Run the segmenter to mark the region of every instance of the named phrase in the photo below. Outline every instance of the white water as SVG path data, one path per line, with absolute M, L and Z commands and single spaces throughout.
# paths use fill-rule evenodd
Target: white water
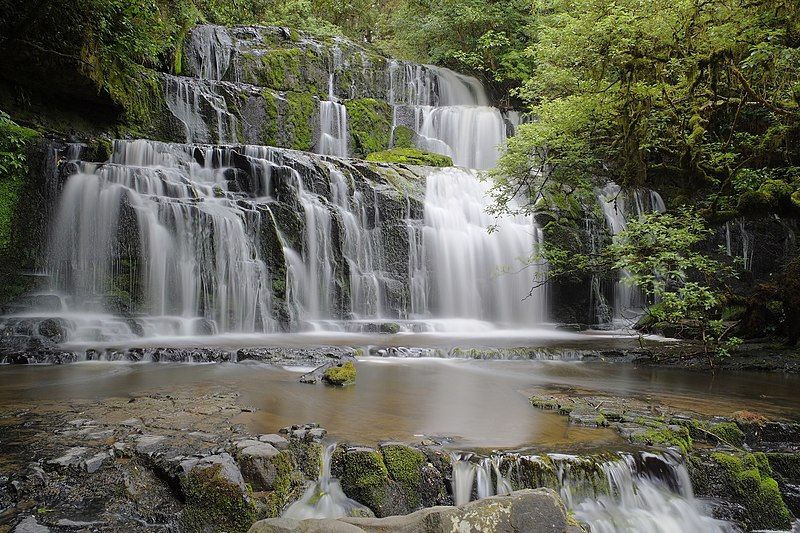
M 610 182 L 596 191 L 597 199 L 602 211 L 612 238 L 617 238 L 620 233 L 626 229 L 628 221 L 633 217 L 638 218 L 647 213 L 665 211 L 665 206 L 663 200 L 657 192 L 647 189 L 635 189 L 628 191 L 624 190 L 614 182 Z M 621 326 L 629 326 L 641 316 L 647 304 L 644 294 L 635 286 L 629 282 L 630 272 L 621 269 L 613 289 L 613 321 Z
M 348 157 L 348 137 L 347 110 L 345 106 L 337 101 L 334 92 L 334 72 L 329 73 L 328 90 L 328 101 L 320 101 L 320 135 L 317 152 L 321 154 L 342 157 Z M 334 49 L 334 69 L 339 68 L 340 64 L 340 56 Z
M 489 99 L 483 87 L 477 79 L 439 67 L 407 64 L 391 61 L 389 67 L 389 102 L 395 106 L 394 115 L 395 126 L 402 125 L 409 127 L 416 133 L 416 145 L 423 150 L 451 156 L 455 165 L 475 169 L 487 169 L 495 166 L 499 153 L 498 149 L 520 121 L 517 113 L 511 113 L 507 118 L 497 109 L 489 106 Z
M 309 487 L 301 498 L 286 509 L 282 516 L 297 520 L 309 519 L 338 518 L 368 512 L 367 508 L 346 496 L 341 487 L 338 479 L 331 477 L 331 459 L 337 445 L 334 443 L 327 446 L 322 458 L 322 466 L 318 480 Z
M 557 489 L 565 503 L 579 521 L 587 524 L 593 533 L 683 533 L 687 532 L 732 533 L 737 530 L 730 524 L 711 518 L 702 503 L 694 498 L 688 472 L 685 466 L 669 454 L 661 455 L 643 453 L 638 457 L 623 453 L 618 460 L 610 460 L 599 465 L 600 474 L 595 474 L 580 463 L 593 460 L 568 455 L 550 454 L 546 463 L 553 463 L 557 470 L 558 486 L 550 488 Z M 460 506 L 470 501 L 474 486 L 478 499 L 500 494 L 507 494 L 511 488 L 509 477 L 500 471 L 501 456 L 482 459 L 478 464 L 470 462 L 470 455 L 452 454 L 454 503 Z M 596 475 L 604 476 L 610 490 L 597 489 L 603 485 Z M 537 456 L 525 459 L 540 462 Z
M 412 274 L 412 302 L 424 302 L 426 307 L 413 309 L 413 314 L 490 320 L 506 324 L 534 325 L 544 320 L 544 292 L 536 289 L 527 298 L 536 274 L 526 262 L 535 246 L 543 241 L 541 232 L 532 219 L 523 215 L 495 218 L 486 213 L 488 183 L 480 181 L 473 172 L 448 167 L 434 173 L 427 178 L 422 235 L 421 258 L 415 258 L 417 264 L 426 266 Z M 491 226 L 497 228 L 491 234 L 486 230 Z

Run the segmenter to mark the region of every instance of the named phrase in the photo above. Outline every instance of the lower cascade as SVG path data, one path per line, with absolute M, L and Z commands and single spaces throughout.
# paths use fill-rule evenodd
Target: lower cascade
M 338 480 L 331 475 L 331 462 L 333 454 L 337 446 L 334 442 L 325 448 L 322 460 L 319 478 L 316 483 L 312 483 L 299 500 L 289 506 L 281 516 L 297 520 L 310 519 L 335 518 L 361 515 L 368 516 L 372 513 L 368 508 L 349 498 L 345 495 Z
M 605 460 L 558 454 L 525 457 L 527 461 L 551 463 L 555 467 L 557 475 L 553 489 L 558 490 L 563 501 L 579 521 L 588 525 L 590 531 L 597 533 L 611 533 L 631 531 L 645 531 L 657 533 L 677 533 L 691 531 L 730 533 L 738 531 L 733 525 L 711 517 L 702 502 L 695 498 L 686 467 L 670 453 L 658 454 L 642 452 L 638 454 L 624 454 Z M 511 479 L 520 463 L 498 455 L 482 459 L 479 463 L 470 462 L 471 454 L 452 454 L 454 504 L 463 505 L 475 497 L 479 499 L 511 493 Z M 504 463 L 507 469 L 505 473 L 500 470 Z

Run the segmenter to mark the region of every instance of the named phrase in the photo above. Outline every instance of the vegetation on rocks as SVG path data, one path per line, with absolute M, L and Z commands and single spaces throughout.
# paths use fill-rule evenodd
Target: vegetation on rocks
M 206 531 L 210 528 L 234 533 L 247 531 L 257 517 L 255 507 L 248 497 L 244 495 L 239 487 L 220 475 L 221 466 L 216 465 L 203 469 L 196 469 L 189 473 L 184 490 L 187 504 L 183 514 L 182 526 L 188 531 L 197 532 Z
M 350 360 L 340 365 L 331 367 L 326 370 L 323 375 L 323 380 L 330 385 L 344 386 L 354 384 L 356 379 L 357 370 L 354 364 Z
M 422 151 L 415 148 L 394 148 L 387 150 L 368 154 L 366 160 L 372 162 L 392 163 L 413 165 L 442 167 L 452 166 L 453 163 L 450 157 L 438 154 Z

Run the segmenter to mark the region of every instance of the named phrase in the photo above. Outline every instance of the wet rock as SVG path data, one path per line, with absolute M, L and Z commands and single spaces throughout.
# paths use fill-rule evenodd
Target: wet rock
M 189 531 L 244 531 L 256 520 L 256 509 L 250 498 L 242 475 L 233 457 L 226 453 L 222 453 L 201 459 L 189 472 L 184 483 L 184 490 L 186 502 L 182 517 L 182 527 Z
M 313 520 L 295 521 L 284 519 L 261 520 L 252 526 L 249 533 L 273 533 L 294 531 L 311 532 L 328 532 L 357 533 L 366 531 L 440 533 L 455 531 L 482 531 L 498 533 L 555 533 L 580 532 L 580 527 L 569 525 L 563 504 L 555 492 L 547 489 L 517 491 L 508 496 L 496 496 L 472 502 L 460 507 L 443 506 L 424 509 L 407 515 L 384 518 L 343 518 L 336 520 Z
M 84 465 L 88 473 L 93 473 L 99 470 L 102 466 L 102 465 L 113 457 L 113 452 L 104 451 L 99 453 L 98 453 L 89 458 L 85 460 Z
M 280 435 L 276 434 L 265 434 L 258 437 L 259 441 L 268 443 L 280 450 L 284 450 L 288 448 L 289 444 L 288 440 Z
M 255 442 L 240 449 L 237 453 L 237 460 L 244 479 L 257 491 L 265 491 L 284 490 L 289 487 L 291 475 L 295 468 L 292 454 L 286 450 L 280 451 L 270 444 L 257 441 L 244 441 L 249 443 Z
M 65 452 L 62 456 L 48 461 L 46 464 L 56 467 L 67 467 L 80 465 L 83 457 L 89 450 L 89 448 L 83 447 L 72 447 Z
M 14 529 L 14 533 L 49 533 L 50 529 L 48 527 L 38 524 L 37 520 L 32 516 L 30 516 L 21 521 Z
M 164 442 L 166 437 L 158 435 L 141 435 L 136 440 L 136 451 L 139 453 L 154 453 Z

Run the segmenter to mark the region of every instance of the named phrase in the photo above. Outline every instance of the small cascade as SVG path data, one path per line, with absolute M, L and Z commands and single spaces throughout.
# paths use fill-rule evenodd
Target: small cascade
M 578 520 L 588 524 L 592 533 L 612 533 L 628 531 L 647 531 L 657 533 L 680 533 L 688 531 L 702 531 L 712 533 L 731 533 L 737 530 L 732 525 L 712 518 L 694 496 L 686 467 L 670 455 L 643 453 L 641 455 L 623 454 L 620 459 L 603 463 L 600 467 L 605 477 L 606 492 L 589 497 L 587 488 L 578 478 L 578 484 L 574 484 L 572 476 L 564 475 L 565 464 L 572 458 L 562 458 L 555 461 L 563 478 L 561 492 L 563 498 Z
M 233 43 L 227 29 L 223 26 L 205 25 L 197 25 L 189 34 L 185 59 L 191 72 L 203 80 L 221 80 L 225 78 L 231 63 Z
M 327 101 L 320 101 L 320 135 L 317 152 L 324 155 L 329 155 L 341 157 L 347 157 L 348 153 L 348 142 L 347 109 L 343 104 L 337 102 L 335 97 L 333 88 L 334 80 L 334 72 L 329 73 L 329 89 Z
M 530 325 L 541 322 L 545 316 L 543 291 L 531 288 L 536 274 L 528 270 L 526 260 L 534 248 L 542 242 L 542 234 L 531 217 L 520 215 L 497 218 L 486 213 L 489 184 L 481 180 L 472 172 L 450 167 L 431 174 L 427 179 L 422 233 L 421 260 L 416 258 L 411 275 L 412 287 L 429 291 L 423 299 L 419 294 L 412 296 L 412 302 L 426 302 L 428 309 L 411 309 L 414 314 L 490 320 L 500 323 Z M 486 231 L 491 225 L 496 228 L 492 234 Z
M 495 454 L 495 456 L 484 458 L 476 465 L 477 475 L 477 494 L 479 499 L 497 495 L 509 495 L 512 491 L 512 487 L 508 475 L 503 475 L 500 468 L 502 457 Z
M 218 92 L 219 82 L 203 81 L 192 78 L 173 76 L 165 76 L 165 96 L 167 107 L 174 116 L 183 126 L 187 143 L 216 143 L 223 144 L 237 141 L 237 134 L 238 122 L 235 116 L 229 112 L 225 98 Z
M 321 154 L 342 157 L 348 157 L 348 137 L 347 108 L 337 100 L 335 92 L 335 76 L 343 70 L 342 51 L 337 45 L 331 49 L 331 57 L 328 78 L 328 96 L 327 101 L 320 101 L 320 132 L 316 151 Z
M 534 470 L 555 470 L 555 476 L 545 475 L 541 481 L 560 493 L 562 499 L 578 520 L 586 524 L 592 533 L 620 533 L 632 531 L 645 531 L 657 533 L 681 533 L 687 531 L 701 531 L 715 533 L 732 533 L 736 530 L 731 524 L 711 518 L 703 504 L 694 497 L 688 472 L 680 457 L 671 453 L 657 454 L 641 452 L 637 454 L 626 453 L 604 459 L 556 454 L 550 454 L 543 458 L 538 456 L 520 457 L 495 455 L 473 463 L 471 454 L 452 453 L 454 504 L 461 505 L 468 503 L 475 494 L 479 499 L 511 492 L 511 479 L 520 473 L 515 470 L 523 459 L 538 465 Z M 508 472 L 504 476 L 500 468 L 504 461 L 508 464 Z
M 312 519 L 335 518 L 364 515 L 368 516 L 372 513 L 364 506 L 346 496 L 341 487 L 338 479 L 331 477 L 331 460 L 337 445 L 334 443 L 327 446 L 322 457 L 322 467 L 317 481 L 310 486 L 299 500 L 288 507 L 281 516 L 297 520 Z
M 626 229 L 628 220 L 634 217 L 640 217 L 649 212 L 663 212 L 665 208 L 664 202 L 657 192 L 647 189 L 635 189 L 628 191 L 624 190 L 614 182 L 610 182 L 596 191 L 596 195 L 610 233 L 613 239 Z M 639 288 L 625 280 L 631 275 L 627 270 L 621 270 L 618 274 L 618 278 L 613 288 L 613 323 L 620 326 L 629 326 L 631 322 L 635 322 L 644 311 L 647 303 L 644 295 Z
M 458 506 L 468 503 L 472 498 L 472 494 L 476 472 L 476 465 L 469 461 L 473 454 L 467 454 L 451 453 L 452 473 L 452 488 L 454 504 Z
M 487 169 L 494 166 L 499 155 L 498 148 L 519 123 L 519 113 L 512 112 L 505 117 L 498 109 L 489 106 L 489 99 L 482 85 L 474 78 L 456 73 L 444 68 L 400 63 L 390 60 L 388 101 L 395 106 L 393 116 L 394 126 L 402 125 L 411 128 L 416 134 L 416 144 L 420 149 L 450 156 L 457 166 L 478 169 Z
M 741 258 L 741 265 L 744 270 L 752 270 L 755 246 L 754 245 L 754 235 L 746 228 L 744 220 L 739 220 L 733 221 L 727 221 L 724 226 L 725 230 L 725 248 L 728 256 L 733 257 L 737 256 Z

